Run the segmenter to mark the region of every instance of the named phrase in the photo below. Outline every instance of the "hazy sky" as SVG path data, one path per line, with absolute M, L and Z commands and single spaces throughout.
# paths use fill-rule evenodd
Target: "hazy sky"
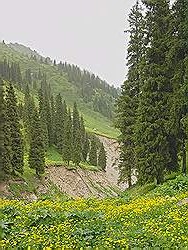
M 1 11 L 0 18 L 1 27 L 0 32 L 0 40 L 4 40 L 7 42 L 18 42 L 30 47 L 45 56 L 49 56 L 53 59 L 65 61 L 76 64 L 97 74 L 102 78 L 118 86 L 122 83 L 126 73 L 125 60 L 126 35 L 124 34 L 127 24 L 127 18 L 131 7 L 135 1 L 133 0 L 0 0 Z

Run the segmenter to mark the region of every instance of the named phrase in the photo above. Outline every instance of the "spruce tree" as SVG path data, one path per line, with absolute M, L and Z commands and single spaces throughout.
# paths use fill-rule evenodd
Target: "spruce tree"
M 86 133 L 84 142 L 82 150 L 82 156 L 84 161 L 87 161 L 89 150 L 90 152 L 90 144 L 88 136 L 88 134 Z
M 11 144 L 10 132 L 10 128 L 7 117 L 7 112 L 5 100 L 4 95 L 4 84 L 2 79 L 0 77 L 0 174 L 3 179 L 5 176 L 6 175 L 10 175 L 12 172 L 12 166 L 11 159 L 12 155 Z
M 132 184 L 131 181 L 131 177 L 133 173 L 137 166 L 136 158 L 135 141 L 135 127 L 137 116 L 137 108 L 138 108 L 141 80 L 141 74 L 143 65 L 145 48 L 144 45 L 145 36 L 144 29 L 145 25 L 144 20 L 141 8 L 137 0 L 137 2 L 133 7 L 129 16 L 129 28 L 128 32 L 130 35 L 130 39 L 128 47 L 128 55 L 127 57 L 128 61 L 127 65 L 129 70 L 128 72 L 127 79 L 122 86 L 122 91 L 117 103 L 117 118 L 116 127 L 120 129 L 121 133 L 119 138 L 120 144 L 120 162 L 119 167 L 120 173 L 119 180 L 122 182 L 128 182 L 129 188 Z
M 105 170 L 106 168 L 106 162 L 107 164 L 106 159 L 107 161 L 106 157 L 106 153 L 103 143 L 101 143 L 101 145 L 98 157 L 98 166 L 102 168 L 102 170 Z
M 51 134 L 51 139 L 53 146 L 55 143 L 55 137 L 56 125 L 56 121 L 55 123 L 56 119 L 56 113 L 54 99 L 53 94 L 50 99 L 51 113 L 51 120 L 52 124 L 51 122 L 52 127 Z
M 75 165 L 79 165 L 79 164 L 81 161 L 81 153 L 82 149 L 81 144 L 81 137 L 80 124 L 80 120 L 79 113 L 77 108 L 77 104 L 75 103 L 74 102 L 73 113 L 73 149 L 72 160 Z
M 171 80 L 173 84 L 173 97 L 171 103 L 171 113 L 173 114 L 172 119 L 173 123 L 172 124 L 172 129 L 174 136 L 176 139 L 176 152 L 177 165 L 178 163 L 178 151 L 180 150 L 182 153 L 182 171 L 185 175 L 186 165 L 186 136 L 187 138 L 184 122 L 188 112 L 188 104 L 187 106 L 188 100 L 187 96 L 188 90 L 187 91 L 186 68 L 186 60 L 188 57 L 188 2 L 185 0 L 177 0 L 173 6 L 172 31 L 172 38 L 170 44 L 171 47 L 169 55 L 169 61 L 171 72 Z
M 72 119 L 70 110 L 69 108 L 66 118 L 64 126 L 64 137 L 62 153 L 63 153 L 63 158 L 68 164 L 69 166 L 69 163 L 72 158 L 72 152 L 73 148 L 72 141 Z
M 43 130 L 41 124 L 41 120 L 39 119 L 39 115 L 37 110 L 35 109 L 33 113 L 32 124 L 31 142 L 30 143 L 29 156 L 28 160 L 29 166 L 30 168 L 35 169 L 37 176 L 41 177 L 40 176 L 45 172 L 45 147 L 43 139 L 43 134 L 42 136 Z
M 66 130 L 65 126 L 66 128 L 67 118 L 68 114 L 67 105 L 65 101 L 66 100 L 64 100 L 62 108 L 62 123 L 63 121 L 62 126 L 62 134 L 63 146 L 64 148 L 64 142 L 66 139 Z M 62 149 L 63 151 L 63 148 Z
M 97 166 L 97 149 L 96 142 L 93 138 L 91 141 L 91 143 L 89 155 L 89 163 L 94 166 Z
M 13 174 L 16 171 L 22 173 L 23 173 L 23 167 L 24 163 L 23 161 L 24 155 L 23 142 L 21 132 L 21 128 L 18 113 L 17 103 L 15 95 L 14 89 L 11 83 L 10 83 L 7 89 L 6 98 L 7 116 L 7 120 L 9 124 L 10 128 L 11 146 L 12 154 L 11 161 L 13 170 Z
M 169 161 L 170 155 L 168 144 L 167 136 L 169 132 L 168 129 L 170 123 L 169 110 L 169 105 L 168 100 L 171 96 L 172 88 L 170 79 L 168 77 L 168 68 L 166 58 L 169 50 L 169 46 L 167 42 L 170 38 L 169 33 L 170 14 L 169 1 L 165 0 L 155 0 L 153 1 L 142 1 L 145 3 L 146 9 L 147 36 L 148 40 L 146 55 L 146 64 L 144 68 L 143 81 L 143 87 L 142 85 L 138 111 L 137 126 L 136 130 L 138 165 L 139 180 L 142 184 L 156 180 L 157 184 L 162 183 L 164 179 L 164 172 Z
M 56 97 L 56 103 L 55 120 L 55 144 L 57 147 L 59 152 L 62 153 L 63 145 L 63 109 L 62 98 L 60 94 L 59 93 Z
M 29 144 L 31 137 L 32 129 L 31 124 L 32 126 L 32 121 L 34 109 L 34 101 L 30 93 L 29 87 L 27 83 L 26 90 L 24 100 L 24 123 L 26 131 L 26 135 L 27 145 Z
M 4 122 L 3 127 L 3 141 L 2 158 L 2 165 L 3 174 L 8 176 L 12 174 L 13 170 L 12 160 L 13 154 L 12 148 L 11 145 L 11 134 L 10 127 L 9 123 L 8 118 L 6 107 L 5 105 L 3 111 L 4 115 L 4 119 L 3 117 Z
M 80 119 L 80 126 L 81 138 L 81 142 L 82 150 L 84 145 L 86 134 L 84 122 L 83 116 L 81 116 Z

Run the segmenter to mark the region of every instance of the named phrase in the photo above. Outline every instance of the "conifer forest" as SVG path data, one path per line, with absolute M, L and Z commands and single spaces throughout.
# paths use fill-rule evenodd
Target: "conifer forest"
M 50 20 L 44 21 L 44 10 L 38 1 L 33 0 L 32 5 L 29 0 L 26 6 L 19 0 L 16 4 L 12 3 L 10 19 L 4 25 L 0 34 L 0 249 L 48 250 L 73 249 L 188 249 L 188 0 L 131 0 L 115 3 L 111 0 L 71 1 L 45 2 L 46 12 L 51 14 Z M 39 52 L 16 41 L 29 41 L 29 35 L 33 36 L 33 43 Z M 122 39 L 118 30 L 122 31 L 124 47 L 118 49 L 118 39 Z M 10 3 L 6 2 L 2 6 L 2 10 L 10 9 Z M 123 66 L 123 82 L 118 81 Z M 8 22 L 15 23 L 16 34 Z M 64 8 L 66 13 L 59 13 L 60 6 Z M 46 31 L 49 38 L 42 43 Z M 24 21 L 28 32 L 20 32 L 20 28 L 25 31 Z M 16 40 L 7 42 L 11 37 Z M 120 57 L 126 65 L 121 64 Z M 14 21 L 15 13 L 19 13 Z

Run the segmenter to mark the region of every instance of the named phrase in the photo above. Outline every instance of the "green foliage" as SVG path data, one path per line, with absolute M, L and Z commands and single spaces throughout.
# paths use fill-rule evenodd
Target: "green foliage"
M 68 110 L 68 113 L 65 118 L 64 125 L 64 134 L 63 151 L 62 149 L 63 154 L 63 158 L 67 163 L 68 161 L 68 165 L 72 158 L 72 151 L 74 146 L 73 143 L 72 126 L 72 119 L 70 110 Z
M 90 143 L 91 143 L 90 147 L 89 156 L 89 163 L 92 165 L 97 166 L 97 147 L 96 142 L 93 138 Z
M 63 143 L 63 107 L 62 98 L 60 94 L 59 93 L 56 97 L 56 103 L 55 108 L 56 106 L 55 116 L 56 114 L 55 119 L 55 144 L 57 147 L 60 153 L 62 153 Z
M 186 142 L 187 138 L 186 131 L 187 103 L 188 103 L 187 94 L 186 61 L 188 54 L 187 39 L 188 35 L 187 22 L 188 5 L 186 1 L 177 0 L 174 4 L 172 9 L 169 1 L 147 1 L 143 0 L 144 10 L 139 7 L 139 2 L 133 7 L 129 16 L 130 30 L 130 38 L 128 50 L 128 76 L 122 87 L 122 92 L 118 100 L 117 117 L 117 122 L 116 126 L 120 129 L 121 133 L 119 138 L 121 154 L 120 159 L 120 181 L 127 181 L 130 187 L 132 183 L 131 177 L 136 171 L 139 183 L 143 184 L 155 181 L 159 184 L 163 182 L 165 173 L 179 172 L 180 168 L 177 157 L 181 156 L 182 160 L 182 172 L 186 174 L 187 157 L 186 156 Z
M 32 203 L 28 203 L 16 200 L 1 200 L 0 213 L 2 214 L 1 231 L 1 239 L 0 243 L 2 248 L 33 248 L 37 249 L 48 248 L 62 248 L 81 249 L 92 248 L 115 249 L 187 249 L 187 233 L 188 229 L 187 218 L 188 215 L 187 204 L 178 205 L 181 200 L 187 197 L 187 187 L 188 183 L 186 177 L 178 177 L 176 180 L 170 181 L 150 191 L 155 187 L 150 184 L 145 189 L 145 195 L 128 198 L 128 196 L 104 199 L 68 199 L 57 191 L 53 191 L 54 196 L 44 197 L 40 200 Z M 170 187 L 175 189 L 170 198 L 164 191 Z
M 98 155 L 98 166 L 101 167 L 102 170 L 105 170 L 106 168 L 106 162 L 107 164 L 106 160 L 107 161 L 106 151 L 105 151 L 103 143 L 101 143 L 101 145 Z
M 139 100 L 139 96 L 141 87 L 141 74 L 143 66 L 144 54 L 145 50 L 144 43 L 145 36 L 144 29 L 144 20 L 140 5 L 137 1 L 130 13 L 129 18 L 129 23 L 130 27 L 128 31 L 130 35 L 130 39 L 128 47 L 128 55 L 127 57 L 128 61 L 127 65 L 129 69 L 128 74 L 128 79 L 123 83 L 120 96 L 117 103 L 117 116 L 116 127 L 120 129 L 121 133 L 119 138 L 120 142 L 120 161 L 119 168 L 120 172 L 119 181 L 122 182 L 128 182 L 129 188 L 132 184 L 131 175 L 132 177 L 133 173 L 137 166 L 135 138 L 135 128 L 137 116 L 137 112 Z
M 80 118 L 77 107 L 77 105 L 78 104 L 74 103 L 73 114 L 73 133 L 73 149 L 72 160 L 75 165 L 79 165 L 79 164 L 81 161 L 81 154 L 82 148 L 81 141 Z
M 65 63 L 59 62 L 58 67 L 59 71 L 67 74 L 68 80 L 70 82 L 77 87 L 77 90 L 80 96 L 84 101 L 84 102 L 88 103 L 92 101 L 92 107 L 95 111 L 99 112 L 105 116 L 105 117 L 112 118 L 113 110 L 115 99 L 118 95 L 118 91 L 113 87 L 115 86 L 109 86 L 106 82 L 101 80 L 98 76 L 96 76 L 85 70 L 82 71 L 78 66 L 72 65 Z
M 11 83 L 7 86 L 6 99 L 7 119 L 7 124 L 9 125 L 10 129 L 11 148 L 12 152 L 11 160 L 13 172 L 17 171 L 18 172 L 23 173 L 23 164 L 24 166 L 23 159 L 23 153 L 24 155 L 23 148 L 23 141 L 20 128 L 20 123 L 18 113 L 17 103 L 15 94 L 14 89 Z
M 88 155 L 90 148 L 90 144 L 87 132 L 84 139 L 84 141 L 82 150 L 82 154 L 84 161 L 86 161 L 88 157 Z
M 11 174 L 12 170 L 12 163 L 11 161 L 12 157 L 11 142 L 10 131 L 10 127 L 8 121 L 7 110 L 4 95 L 4 83 L 2 79 L 0 77 L 0 170 L 1 178 L 4 178 L 6 174 L 7 175 Z
M 170 180 L 166 182 L 162 185 L 158 186 L 155 190 L 152 191 L 156 194 L 154 195 L 166 195 L 173 196 L 179 193 L 180 192 L 186 192 L 188 189 L 188 177 L 183 176 L 179 175 L 181 176 L 178 176 L 174 179 Z
M 31 90 L 33 98 L 35 99 L 41 86 L 41 82 L 44 78 L 44 74 L 45 75 L 47 83 L 50 83 L 51 89 L 51 94 L 57 95 L 59 92 L 70 108 L 76 100 L 79 110 L 83 114 L 87 129 L 94 132 L 108 136 L 113 138 L 117 138 L 119 131 L 114 128 L 112 121 L 108 118 L 97 112 L 92 109 L 93 105 L 93 101 L 92 98 L 88 98 L 90 102 L 86 102 L 79 94 L 81 88 L 70 82 L 69 83 L 67 74 L 58 69 L 58 67 L 51 64 L 43 64 L 44 59 L 43 57 L 41 61 L 41 56 L 37 53 L 22 45 L 14 44 L 7 45 L 0 42 L 0 75 L 1 73 L 1 63 L 6 57 L 6 63 L 11 62 L 19 62 L 20 69 L 23 76 L 24 76 L 26 70 L 30 69 L 32 74 L 32 81 Z M 100 92 L 104 94 L 113 106 L 115 95 L 113 98 L 113 92 L 117 94 L 117 90 L 107 84 L 106 83 L 105 87 L 100 89 Z M 24 90 L 25 88 L 25 81 L 22 84 Z M 93 85 L 92 85 L 97 91 L 98 87 Z M 109 100 L 113 99 L 113 101 Z
M 30 145 L 28 163 L 29 163 L 29 167 L 35 169 L 37 176 L 41 176 L 44 173 L 45 169 L 45 148 L 43 139 L 42 134 L 43 131 L 41 125 L 41 120 L 40 122 L 38 111 L 35 110 L 33 118 L 32 131 Z

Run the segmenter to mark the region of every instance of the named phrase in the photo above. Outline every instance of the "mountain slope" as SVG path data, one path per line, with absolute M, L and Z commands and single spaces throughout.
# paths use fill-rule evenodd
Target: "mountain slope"
M 83 98 L 79 94 L 80 91 L 78 86 L 69 81 L 67 74 L 64 72 L 59 70 L 58 66 L 52 63 L 49 58 L 44 59 L 42 56 L 39 60 L 39 56 L 38 53 L 22 45 L 14 44 L 7 45 L 0 42 L 0 61 L 3 61 L 5 59 L 10 62 L 18 62 L 20 66 L 23 76 L 27 70 L 31 70 L 31 76 L 34 78 L 39 71 L 43 74 L 45 74 L 47 82 L 50 84 L 52 92 L 55 94 L 61 93 L 62 96 L 69 106 L 72 106 L 76 101 L 80 110 L 83 115 L 87 129 L 92 132 L 114 138 L 118 137 L 118 130 L 114 129 L 112 120 L 98 112 L 95 112 L 93 108 L 93 100 L 90 102 L 85 102 Z M 113 104 L 115 101 L 115 97 L 100 89 L 101 96 L 107 96 L 106 100 L 107 99 L 112 100 Z M 38 85 L 41 84 L 39 80 L 34 79 Z

